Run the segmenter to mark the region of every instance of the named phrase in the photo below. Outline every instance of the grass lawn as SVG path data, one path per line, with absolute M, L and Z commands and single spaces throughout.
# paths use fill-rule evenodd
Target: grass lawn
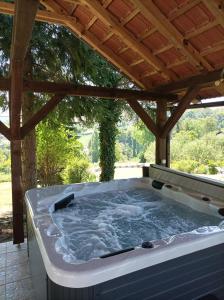
M 0 216 L 6 212 L 10 211 L 12 210 L 11 197 L 11 182 L 3 182 L 5 183 L 0 183 Z

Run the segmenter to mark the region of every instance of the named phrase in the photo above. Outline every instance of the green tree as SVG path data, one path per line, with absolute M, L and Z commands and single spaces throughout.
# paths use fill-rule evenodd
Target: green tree
M 66 129 L 64 125 L 59 124 L 52 126 L 52 122 L 47 121 L 39 123 L 37 131 L 37 157 L 38 175 L 39 183 L 44 186 L 55 184 L 88 181 L 88 177 L 94 179 L 88 171 L 90 164 L 87 158 L 83 152 L 83 148 L 80 142 L 78 142 L 77 138 L 73 131 Z

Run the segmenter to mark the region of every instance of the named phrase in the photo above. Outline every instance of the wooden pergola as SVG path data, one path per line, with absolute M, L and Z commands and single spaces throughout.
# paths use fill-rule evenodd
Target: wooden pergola
M 217 102 L 199 103 L 201 99 L 224 96 L 224 2 L 220 0 L 185 0 L 179 1 L 169 0 L 37 0 L 17 0 L 9 2 L 0 1 L 0 13 L 14 16 L 9 78 L 0 78 L 0 90 L 9 91 L 10 99 L 10 129 L 0 121 L 0 133 L 10 140 L 11 148 L 13 217 L 14 243 L 19 243 L 24 241 L 23 222 L 23 199 L 21 157 L 21 141 L 43 118 L 47 116 L 66 95 L 91 96 L 111 99 L 116 98 L 125 100 L 155 136 L 156 140 L 156 163 L 169 166 L 169 134 L 186 109 L 191 108 L 218 106 L 224 103 Z M 83 40 L 110 62 L 122 73 L 130 79 L 139 89 L 133 90 L 126 90 L 87 86 L 79 86 L 68 83 L 58 83 L 23 80 L 24 60 L 31 36 L 35 20 L 65 26 L 78 37 Z M 26 91 L 51 94 L 52 98 L 21 127 L 21 116 L 22 94 Z M 156 123 L 144 109 L 139 101 L 155 101 L 157 106 Z M 172 112 L 168 118 L 168 109 Z

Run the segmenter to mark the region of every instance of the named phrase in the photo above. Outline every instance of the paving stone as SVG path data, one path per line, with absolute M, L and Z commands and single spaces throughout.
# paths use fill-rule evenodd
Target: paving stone
M 27 249 L 27 242 L 25 241 L 24 243 L 20 244 L 13 244 L 13 242 L 11 241 L 9 242 L 7 242 L 6 245 L 7 253 L 10 252 L 15 252 Z
M 0 268 L 5 268 L 6 264 L 6 253 L 2 253 L 0 256 Z
M 30 278 L 28 278 L 26 279 L 20 280 L 12 283 L 6 284 L 6 299 L 9 300 L 27 300 L 34 299 L 33 292 L 32 282 Z
M 30 277 L 30 271 L 28 262 L 11 266 L 7 266 L 6 271 L 6 283 L 9 283 L 20 280 Z
M 19 250 L 21 251 L 11 252 L 7 253 L 6 260 L 6 266 L 10 266 L 18 264 L 22 264 L 28 261 L 28 259 L 27 250 Z
M 0 285 L 0 297 L 2 296 L 2 297 L 5 296 L 5 285 Z M 0 298 L 0 299 L 2 299 Z
M 5 268 L 1 269 L 0 270 L 0 286 L 5 284 L 6 275 L 5 270 Z

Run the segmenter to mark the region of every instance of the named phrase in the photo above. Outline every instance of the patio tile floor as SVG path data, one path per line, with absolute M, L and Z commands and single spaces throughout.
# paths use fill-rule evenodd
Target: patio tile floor
M 0 300 L 33 300 L 34 298 L 28 259 L 27 252 L 27 241 L 20 245 L 15 245 L 11 242 L 1 243 L 0 246 Z

